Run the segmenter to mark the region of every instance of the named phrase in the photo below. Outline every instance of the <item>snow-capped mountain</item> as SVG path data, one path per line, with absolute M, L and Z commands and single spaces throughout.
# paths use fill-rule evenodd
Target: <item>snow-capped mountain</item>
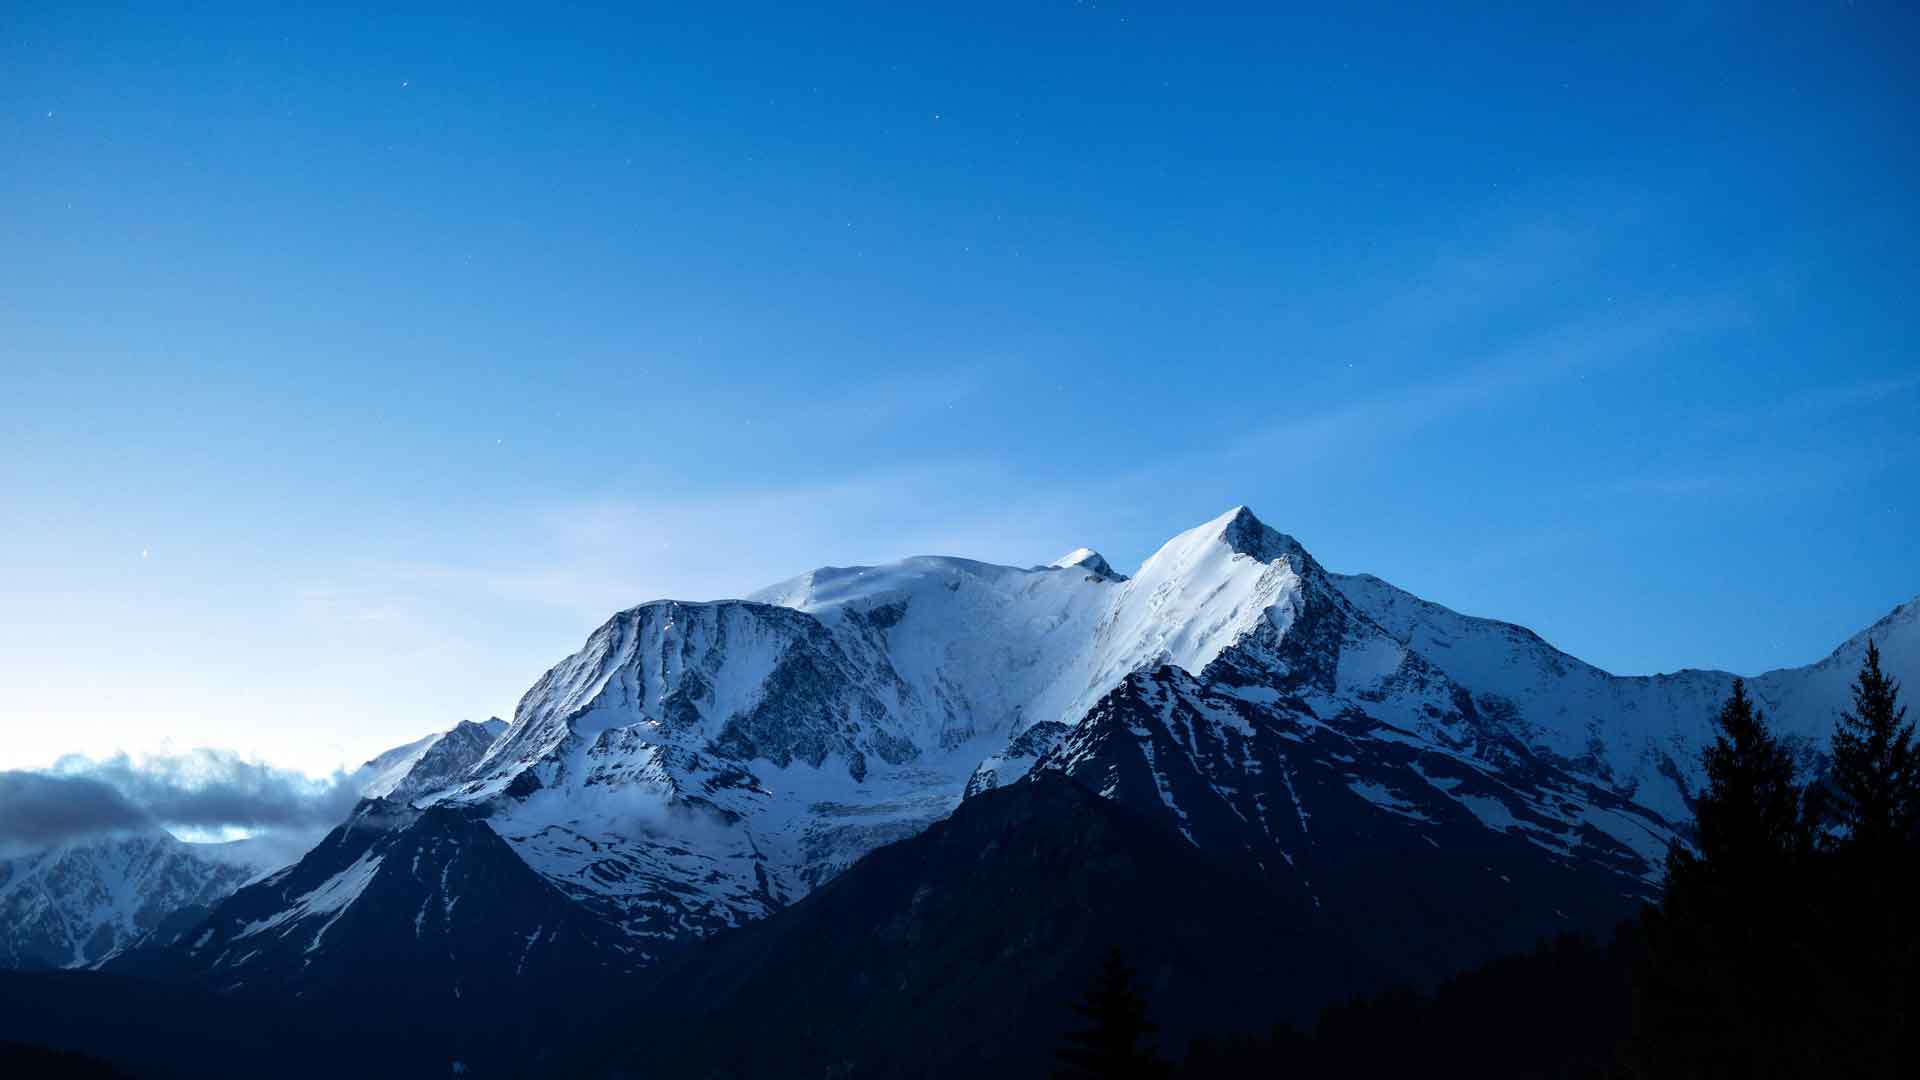
M 1127 578 L 1088 548 L 1033 569 L 925 556 L 882 567 L 822 568 L 738 601 L 649 604 L 618 614 L 524 696 L 511 727 L 463 783 L 423 799 L 486 807 L 500 833 L 561 889 L 642 935 L 671 939 L 758 917 L 800 896 L 869 850 L 946 815 L 964 792 L 1015 780 L 1130 676 L 1169 668 L 1189 676 L 1186 697 L 1312 730 L 1302 738 L 1416 745 L 1479 779 L 1438 785 L 1355 767 L 1341 778 L 1391 819 L 1431 795 L 1452 804 L 1448 814 L 1504 836 L 1512 823 L 1548 860 L 1606 865 L 1643 891 L 1655 877 L 1711 714 L 1731 676 L 1617 679 L 1554 651 L 1531 633 L 1427 605 L 1370 578 L 1329 575 L 1302 546 L 1241 507 L 1172 539 Z M 1824 731 L 1843 698 L 1848 656 L 1811 669 L 1770 674 L 1759 685 L 1803 711 L 1806 732 Z M 1510 645 L 1519 657 L 1460 647 L 1462 638 Z M 1902 638 L 1888 649 L 1910 663 L 1920 645 Z M 1666 688 L 1652 698 L 1631 696 L 1645 683 Z M 1219 785 L 1251 790 L 1243 778 L 1228 776 Z
M 1559 653 L 1520 627 L 1457 615 L 1370 578 L 1331 575 L 1296 541 L 1239 508 L 1171 539 L 1129 578 L 1088 549 L 1026 569 L 934 556 L 877 567 L 822 568 L 738 601 L 649 603 L 618 613 L 527 691 L 504 733 L 480 724 L 382 757 L 379 795 L 437 812 L 388 832 L 484 824 L 541 879 L 624 936 L 637 964 L 683 942 L 784 909 L 872 850 L 947 816 L 963 798 L 1041 773 L 1062 775 L 1168 825 L 1195 847 L 1321 910 L 1340 909 L 1355 940 L 1401 954 L 1428 976 L 1543 931 L 1604 923 L 1649 895 L 1695 777 L 1693 760 L 1731 675 L 1695 672 L 1621 680 Z M 389 902 L 356 914 L 378 874 L 405 875 L 383 854 L 375 870 L 322 848 L 281 881 L 214 910 L 222 980 L 302 966 L 347 939 L 327 926 L 365 925 L 426 940 L 434 931 Z M 1843 701 L 1863 637 L 1820 664 L 1758 678 L 1755 690 L 1815 754 Z M 1910 686 L 1920 657 L 1912 603 L 1870 630 Z M 257 959 L 241 946 L 254 925 L 291 928 Z M 541 948 L 533 923 L 510 926 Z
M 756 918 L 798 897 L 874 846 L 912 833 L 951 811 L 982 761 L 1036 724 L 1072 724 L 1130 673 L 1166 664 L 1200 672 L 1243 637 L 1283 637 L 1303 603 L 1338 596 L 1299 545 L 1238 510 L 1172 540 L 1130 580 L 1084 550 L 1044 568 L 1016 568 L 952 558 L 916 558 L 886 567 L 824 568 L 765 590 L 748 600 L 698 604 L 661 601 L 620 613 L 593 634 L 584 650 L 554 668 L 521 700 L 513 725 L 466 781 L 439 796 L 447 802 L 489 807 L 495 827 L 537 868 L 578 899 L 642 935 L 673 939 Z M 1425 668 L 1368 708 L 1412 727 L 1429 700 L 1450 701 L 1455 689 Z M 1348 665 L 1348 691 L 1392 672 L 1405 650 L 1376 628 L 1363 669 Z M 1281 682 L 1304 673 L 1274 671 Z
M 260 853 L 243 844 L 188 844 L 157 827 L 148 830 L 100 836 L 0 862 L 0 968 L 80 967 L 92 965 L 162 926 L 177 911 L 212 904 L 271 867 L 260 863 Z

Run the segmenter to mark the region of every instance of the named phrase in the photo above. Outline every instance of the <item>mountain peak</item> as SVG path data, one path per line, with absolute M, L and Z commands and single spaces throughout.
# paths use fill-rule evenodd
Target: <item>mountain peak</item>
M 1088 547 L 1081 547 L 1048 564 L 1050 568 L 1061 569 L 1082 569 L 1096 577 L 1115 580 L 1125 580 L 1123 576 L 1116 573 L 1101 554 Z
M 1215 521 L 1222 521 L 1222 536 L 1228 538 L 1258 536 L 1269 528 L 1261 521 L 1248 506 L 1241 504 L 1232 508 Z
M 499 717 L 490 717 L 484 721 L 462 720 L 456 725 L 456 729 L 477 735 L 483 735 L 489 739 L 495 739 L 505 732 L 510 725 Z
M 1298 570 L 1312 560 L 1302 545 L 1291 536 L 1274 529 L 1259 519 L 1248 506 L 1237 505 L 1226 512 L 1173 538 L 1162 549 L 1162 553 L 1208 547 L 1217 541 L 1236 553 L 1266 564 L 1284 558 L 1295 563 Z

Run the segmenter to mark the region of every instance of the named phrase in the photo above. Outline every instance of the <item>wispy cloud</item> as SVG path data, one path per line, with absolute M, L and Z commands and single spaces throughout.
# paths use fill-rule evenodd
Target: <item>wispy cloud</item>
M 1229 458 L 1258 458 L 1286 464 L 1310 463 L 1329 455 L 1408 435 L 1433 424 L 1506 403 L 1551 386 L 1624 365 L 1644 362 L 1677 344 L 1730 323 L 1739 308 L 1724 300 L 1712 299 L 1579 319 L 1505 348 L 1478 361 L 1407 386 L 1372 394 L 1333 408 L 1306 411 L 1242 437 L 1222 450 Z
M 191 740 L 287 754 L 315 769 L 463 717 L 505 712 L 537 675 L 616 609 L 663 597 L 699 600 L 741 595 L 820 565 L 881 562 L 916 554 L 957 554 L 1010 563 L 1042 562 L 1082 543 L 1100 547 L 1123 568 L 1169 534 L 1244 500 L 1283 517 L 1293 471 L 1312 472 L 1318 491 L 1301 486 L 1303 501 L 1379 466 L 1408 471 L 1407 455 L 1383 452 L 1446 424 L 1524 421 L 1537 400 L 1583 378 L 1629 374 L 1746 317 L 1737 288 L 1638 301 L 1584 288 L 1622 243 L 1633 210 L 1606 206 L 1561 212 L 1527 212 L 1448 231 L 1401 272 L 1366 276 L 1323 328 L 1275 351 L 1345 350 L 1388 358 L 1377 372 L 1344 373 L 1343 356 L 1317 355 L 1297 387 L 1248 363 L 1232 369 L 1239 386 L 1215 386 L 1204 369 L 1170 375 L 1183 386 L 1099 384 L 1105 416 L 1063 426 L 1058 449 L 975 445 L 966 460 L 928 459 L 924 440 L 855 439 L 876 452 L 764 463 L 752 481 L 689 460 L 684 476 L 663 478 L 671 454 L 623 474 L 618 452 L 583 432 L 591 465 L 554 472 L 540 494 L 518 485 L 432 506 L 403 528 L 376 519 L 303 552 L 274 578 L 276 602 L 226 639 L 248 662 L 206 678 L 221 709 L 217 722 L 198 720 L 200 686 L 180 690 L 167 720 Z M 789 410 L 778 419 L 800 444 L 811 432 L 903 428 L 985 391 L 967 367 L 795 394 L 796 386 L 711 407 Z M 1181 409 L 1194 419 L 1165 440 L 1131 438 L 1127 425 L 1181 425 Z M 86 706 L 112 724 L 132 700 L 101 698 Z M 252 721 L 260 701 L 276 711 L 271 731 Z M 40 696 L 49 711 L 66 693 L 51 684 Z M 1319 312 L 1303 306 L 1294 321 L 1310 329 Z M 818 460 L 841 462 L 838 475 L 825 475 Z M 1212 407 L 1221 394 L 1234 394 L 1232 409 Z
M 1355 328 L 1354 344 L 1363 348 L 1387 347 L 1397 353 L 1429 341 L 1434 334 L 1459 325 L 1472 325 L 1531 301 L 1592 260 L 1595 246 L 1603 246 L 1620 211 L 1594 209 L 1579 218 L 1563 214 L 1522 215 L 1471 234 L 1467 239 L 1437 242 L 1429 260 L 1384 283 L 1369 303 L 1361 305 L 1364 322 Z
M 1022 489 L 1017 479 L 987 463 L 880 471 L 821 483 L 669 496 L 612 495 L 547 501 L 518 508 L 498 542 L 464 559 L 389 561 L 361 564 L 335 582 L 301 585 L 294 594 L 318 617 L 353 626 L 405 619 L 426 598 L 440 593 L 603 618 L 619 607 L 662 597 L 696 600 L 736 597 L 822 564 L 889 561 L 914 554 L 954 554 L 1035 563 L 1059 553 L 1033 545 L 1071 534 L 1078 500 L 1045 490 Z
M 963 404 L 984 389 L 983 377 L 972 369 L 953 367 L 937 371 L 907 374 L 883 379 L 824 387 L 808 405 L 809 423 L 823 431 L 845 432 L 876 429 L 919 419 Z
M 822 564 L 887 561 L 913 554 L 950 553 L 1009 562 L 1042 561 L 1073 545 L 1101 540 L 1081 533 L 1089 519 L 1116 523 L 1144 490 L 1187 490 L 1195 477 L 1232 478 L 1258 468 L 1319 465 L 1331 456 L 1404 438 L 1430 426 L 1510 405 L 1557 385 L 1654 361 L 1672 349 L 1738 323 L 1746 314 L 1735 293 L 1684 296 L 1658 303 L 1616 304 L 1604 296 L 1547 328 L 1480 354 L 1421 362 L 1435 333 L 1503 321 L 1514 306 L 1540 302 L 1600 259 L 1643 214 L 1610 203 L 1574 212 L 1515 215 L 1456 243 L 1436 244 L 1434 256 L 1367 301 L 1363 346 L 1413 351 L 1405 367 L 1432 373 L 1344 400 L 1275 396 L 1282 418 L 1255 430 L 1227 433 L 1184 454 L 1144 461 L 1115 460 L 1068 480 L 1027 476 L 984 455 L 964 464 L 919 462 L 821 480 L 689 495 L 604 494 L 523 506 L 504 516 L 503 542 L 472 557 L 384 562 L 359 568 L 370 587 L 360 615 L 369 622 L 389 617 L 386 598 L 438 590 L 489 597 L 502 604 L 561 610 L 598 621 L 619 606 L 662 597 L 705 599 L 737 596 Z M 958 373 L 836 391 L 832 416 L 903 418 L 977 392 L 973 377 Z
M 1745 429 L 1771 427 L 1810 419 L 1827 417 L 1840 412 L 1892 403 L 1920 389 L 1920 373 L 1886 377 L 1848 380 L 1796 391 L 1790 396 L 1755 406 L 1723 409 L 1701 417 L 1698 422 L 1703 431 L 1717 434 Z
M 1920 458 L 1920 452 L 1908 446 L 1892 450 L 1833 449 L 1787 452 L 1766 448 L 1677 463 L 1652 466 L 1634 471 L 1601 489 L 1599 494 L 1732 501 L 1792 497 L 1829 488 L 1866 475 L 1870 466 L 1901 466 Z
M 1685 452 L 1626 469 L 1620 476 L 1595 488 L 1600 497 L 1640 496 L 1728 501 L 1789 498 L 1834 487 L 1883 467 L 1913 461 L 1917 452 L 1903 440 L 1875 438 L 1876 417 L 1881 424 L 1920 388 L 1920 374 L 1840 381 L 1796 390 L 1772 400 L 1703 411 L 1691 421 L 1692 443 Z M 1848 438 L 1821 437 L 1817 447 L 1806 445 L 1805 430 L 1840 423 L 1848 425 Z

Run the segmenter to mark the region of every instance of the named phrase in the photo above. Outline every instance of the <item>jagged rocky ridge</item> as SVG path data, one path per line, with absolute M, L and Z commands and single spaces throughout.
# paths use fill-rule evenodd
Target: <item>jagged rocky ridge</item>
M 1085 549 L 1048 566 L 1021 569 L 952 558 L 917 558 L 882 567 L 823 568 L 736 602 L 655 602 L 617 614 L 527 692 L 504 734 L 462 744 L 470 766 L 425 768 L 400 800 L 488 827 L 543 880 L 607 926 L 640 965 L 683 943 L 785 909 L 876 847 L 918 833 L 969 795 L 1055 773 L 1163 823 L 1202 853 L 1257 876 L 1281 895 L 1338 915 L 1359 949 L 1396 956 L 1400 975 L 1428 976 L 1546 931 L 1604 923 L 1650 893 L 1691 784 L 1708 717 L 1732 676 L 1708 672 L 1625 680 L 1591 669 L 1516 626 L 1461 616 L 1369 578 L 1331 575 L 1298 543 L 1239 508 L 1171 540 L 1129 579 Z M 1755 688 L 1815 758 L 1865 638 L 1854 639 L 1821 664 L 1762 676 Z M 1897 674 L 1910 675 L 1920 654 L 1911 602 L 1873 628 Z M 330 871 L 280 898 L 287 913 L 317 894 L 350 891 L 351 863 Z M 219 977 L 242 983 L 286 961 L 227 949 Z M 325 954 L 342 935 L 315 931 L 301 946 Z
M 507 730 L 508 725 L 497 717 L 482 722 L 462 721 L 451 730 L 431 735 L 388 751 L 365 763 L 356 773 L 354 782 L 363 797 L 386 799 L 403 803 L 444 789 L 460 781 Z

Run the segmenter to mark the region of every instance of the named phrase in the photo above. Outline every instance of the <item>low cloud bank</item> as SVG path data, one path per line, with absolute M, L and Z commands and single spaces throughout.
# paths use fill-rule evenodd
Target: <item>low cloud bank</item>
M 0 771 L 0 855 L 30 851 L 113 833 L 166 827 L 207 832 L 236 829 L 253 832 L 310 834 L 343 821 L 359 797 L 359 773 L 338 773 L 323 780 L 242 758 L 227 751 L 199 750 L 184 754 L 132 758 L 122 755 L 100 760 L 69 756 L 47 771 Z
M 106 782 L 89 777 L 15 771 L 0 772 L 0 855 L 12 850 L 46 847 L 79 837 L 150 827 L 153 823 L 149 816 Z

